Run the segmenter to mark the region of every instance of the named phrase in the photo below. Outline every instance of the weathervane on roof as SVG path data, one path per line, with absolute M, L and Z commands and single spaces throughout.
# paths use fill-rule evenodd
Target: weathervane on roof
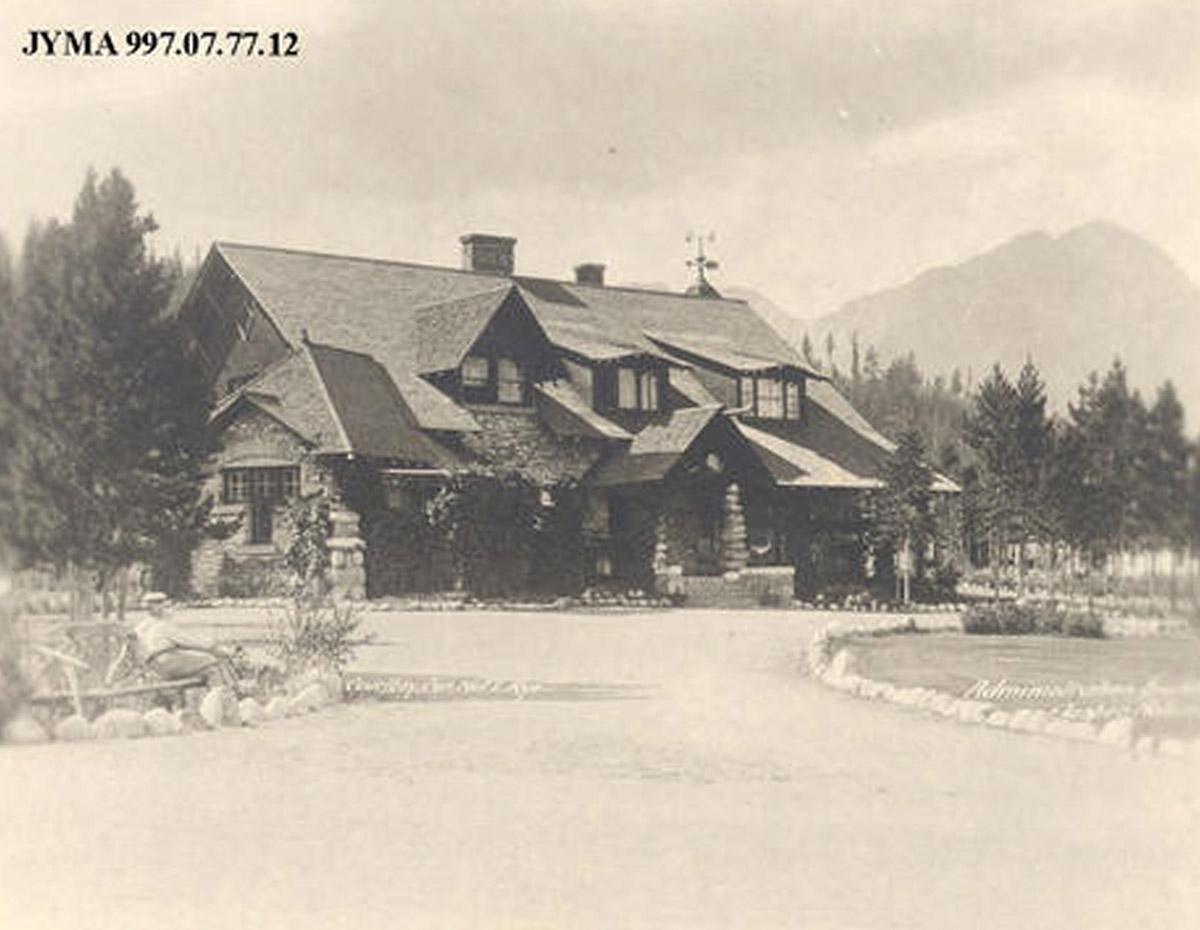
M 694 269 L 696 276 L 695 282 L 689 286 L 686 292 L 689 296 L 720 297 L 719 293 L 707 279 L 706 272 L 720 268 L 718 262 L 706 256 L 705 251 L 705 242 L 715 242 L 715 234 L 711 232 L 701 235 L 689 232 L 684 240 L 690 244 L 694 242 L 696 246 L 696 255 L 686 261 L 687 267 Z

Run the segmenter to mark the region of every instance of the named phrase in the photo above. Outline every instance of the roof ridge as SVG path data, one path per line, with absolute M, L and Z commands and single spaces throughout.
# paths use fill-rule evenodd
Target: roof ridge
M 519 286 L 521 280 L 538 281 L 602 291 L 655 295 L 693 301 L 697 298 L 680 291 L 612 284 L 597 285 L 581 283 L 573 279 L 548 277 L 543 275 L 523 274 L 499 275 L 494 273 L 434 264 L 289 247 L 264 245 L 217 239 L 211 244 L 217 248 L 228 247 L 381 265 L 425 269 L 483 278 L 506 280 Z M 750 305 L 746 299 L 721 296 L 717 298 L 702 298 L 710 301 L 731 304 Z
M 409 308 L 413 311 L 421 311 L 477 299 L 483 296 L 503 291 L 507 293 L 517 287 L 516 282 L 510 281 L 474 293 L 414 305 Z
M 312 345 L 309 341 L 302 342 L 304 355 L 319 386 L 320 390 L 335 423 L 341 440 L 346 451 L 352 451 L 354 447 L 350 441 L 348 433 L 322 372 L 311 351 Z
M 291 247 L 271 246 L 225 240 L 213 240 L 213 247 L 228 247 L 289 254 L 293 255 L 358 262 L 370 264 L 396 266 L 441 271 L 470 276 L 489 278 L 509 278 L 509 277 L 486 272 L 433 264 L 365 256 L 360 256 Z

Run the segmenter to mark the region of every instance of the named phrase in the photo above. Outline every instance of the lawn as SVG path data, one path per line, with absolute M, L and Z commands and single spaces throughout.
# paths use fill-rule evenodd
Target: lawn
M 905 687 L 929 687 L 964 697 L 976 697 L 1006 708 L 1068 706 L 1092 711 L 1100 718 L 1132 713 L 1157 733 L 1200 734 L 1200 640 L 1190 634 L 1166 637 L 1098 640 L 1041 636 L 971 636 L 947 632 L 943 634 L 903 634 L 853 639 L 852 648 L 857 674 Z

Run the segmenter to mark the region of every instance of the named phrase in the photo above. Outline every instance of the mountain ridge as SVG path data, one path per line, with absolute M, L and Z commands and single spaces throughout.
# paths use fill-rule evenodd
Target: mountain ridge
M 1172 379 L 1194 425 L 1200 414 L 1200 368 L 1194 361 L 1200 346 L 1200 290 L 1165 252 L 1151 242 L 1107 220 L 1095 220 L 1053 236 L 1040 229 L 1023 233 L 960 263 L 926 268 L 907 282 L 848 301 L 838 310 L 813 320 L 776 323 L 798 345 L 807 333 L 817 356 L 824 361 L 826 339 L 832 333 L 838 367 L 848 368 L 851 336 L 856 332 L 862 350 L 873 345 L 884 362 L 912 351 L 926 375 L 973 372 L 977 380 L 997 362 L 1012 372 L 1030 357 L 1042 373 L 1053 405 L 1062 410 L 1091 371 L 1105 371 L 1116 356 L 1127 366 L 1131 383 L 1151 402 L 1158 384 Z

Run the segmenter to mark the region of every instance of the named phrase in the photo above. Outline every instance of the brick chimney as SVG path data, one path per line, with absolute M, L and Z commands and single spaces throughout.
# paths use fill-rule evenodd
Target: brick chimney
M 516 238 L 477 233 L 472 233 L 459 237 L 462 248 L 462 267 L 466 270 L 509 276 L 513 274 L 515 268 L 514 255 Z
M 605 265 L 600 263 L 583 263 L 575 266 L 575 277 L 576 283 L 581 284 L 600 286 L 604 286 Z

